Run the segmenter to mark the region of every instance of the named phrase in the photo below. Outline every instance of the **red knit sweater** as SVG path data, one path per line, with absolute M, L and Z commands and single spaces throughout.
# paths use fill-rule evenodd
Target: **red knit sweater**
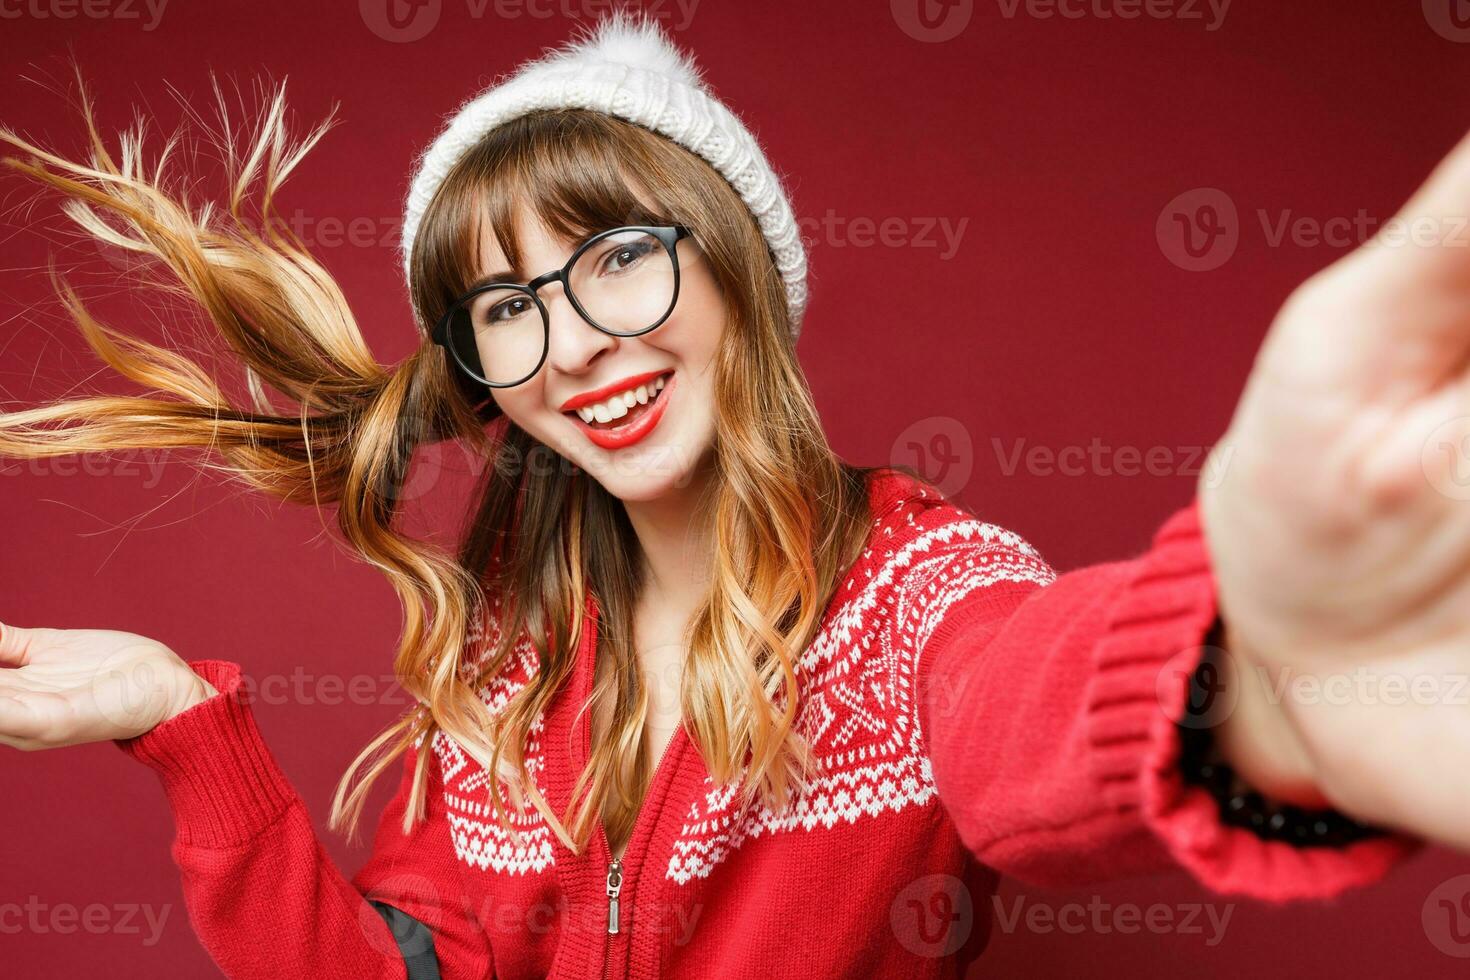
M 364 896 L 393 904 L 429 925 L 445 978 L 957 977 L 985 945 L 997 875 L 1057 886 L 1181 866 L 1212 890 L 1276 900 L 1329 895 L 1377 878 L 1422 842 L 1398 835 L 1335 849 L 1299 849 L 1220 824 L 1213 801 L 1178 778 L 1176 730 L 1190 650 L 1201 644 L 1216 614 L 1213 582 L 1194 504 L 1170 517 L 1142 556 L 1057 575 L 1022 537 L 977 519 L 902 475 L 884 475 L 870 486 L 874 520 L 868 545 L 830 602 L 821 632 L 800 659 L 800 728 L 816 748 L 823 768 L 813 788 L 783 810 L 734 811 L 734 789 L 714 784 L 687 731 L 678 730 L 659 764 L 623 857 L 618 932 L 609 933 L 609 849 L 600 835 L 581 856 L 569 852 L 531 809 L 518 848 L 484 807 L 487 773 L 442 732 L 434 739 L 428 820 L 405 837 L 399 828 L 413 763 L 407 756 L 398 793 L 382 815 L 370 860 L 349 882 L 325 856 L 301 800 L 273 760 L 240 693 L 238 665 L 208 659 L 191 665 L 222 692 L 119 747 L 159 773 L 178 829 L 173 847 L 192 924 L 212 957 L 232 977 L 400 978 L 406 973 L 391 934 Z M 592 679 L 597 607 L 591 599 L 576 672 L 533 731 L 527 755 L 548 802 L 560 814 L 589 752 L 590 726 L 583 705 Z M 537 660 L 523 637 L 520 656 L 481 693 L 493 710 L 524 683 Z

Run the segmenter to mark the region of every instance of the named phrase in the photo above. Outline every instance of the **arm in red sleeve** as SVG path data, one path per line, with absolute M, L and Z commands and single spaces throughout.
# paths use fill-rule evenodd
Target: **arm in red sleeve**
M 1195 503 L 1171 516 L 1142 556 L 1055 575 L 1031 546 L 1008 532 L 953 538 L 909 573 L 910 617 L 929 626 L 920 638 L 920 718 L 939 796 L 976 859 L 1003 873 L 1042 886 L 1066 886 L 1181 866 L 1212 891 L 1276 901 L 1327 896 L 1380 878 L 1390 866 L 1424 845 L 1420 839 L 1398 833 L 1331 849 L 1268 840 L 1222 822 L 1213 796 L 1181 780 L 1176 720 L 1183 712 L 1188 677 L 1216 616 L 1215 586 Z
M 184 897 L 192 926 L 206 950 L 227 975 L 237 978 L 311 977 L 401 980 L 407 973 L 397 942 L 370 899 L 394 906 L 428 926 L 444 978 L 482 978 L 491 975 L 488 940 L 463 899 L 432 752 L 426 819 L 405 836 L 400 825 L 411 787 L 415 755 L 408 752 L 397 791 L 380 818 L 370 859 L 349 883 L 322 849 L 303 803 L 269 753 L 240 689 L 240 667 L 227 661 L 202 660 L 189 665 L 220 692 L 135 738 L 115 742 L 125 752 L 159 773 L 177 830 L 170 854 L 181 869 Z

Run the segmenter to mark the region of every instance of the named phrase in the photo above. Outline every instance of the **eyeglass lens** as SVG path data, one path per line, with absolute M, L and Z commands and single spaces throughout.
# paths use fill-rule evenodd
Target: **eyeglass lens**
M 606 332 L 623 335 L 638 334 L 663 319 L 674 302 L 675 270 L 672 255 L 659 238 L 644 231 L 621 231 L 599 237 L 582 252 L 568 273 L 570 293 L 587 318 Z M 460 363 L 492 384 L 515 384 L 535 372 L 544 357 L 548 331 L 540 310 L 526 290 L 497 287 L 477 293 L 451 310 L 449 340 Z

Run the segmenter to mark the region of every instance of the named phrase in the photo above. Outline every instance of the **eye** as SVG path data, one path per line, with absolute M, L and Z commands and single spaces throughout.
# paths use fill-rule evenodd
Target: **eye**
M 491 324 L 511 322 L 525 315 L 530 311 L 532 304 L 528 298 L 522 295 L 518 295 L 511 298 L 498 301 L 486 305 L 480 318 L 481 323 Z
M 646 235 L 630 241 L 619 242 L 605 253 L 598 270 L 605 274 L 616 274 L 623 273 L 634 267 L 652 252 L 653 248 L 661 248 L 660 243 Z

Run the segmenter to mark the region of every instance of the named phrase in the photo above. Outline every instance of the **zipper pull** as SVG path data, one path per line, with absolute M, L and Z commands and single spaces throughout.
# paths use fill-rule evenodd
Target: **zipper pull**
M 606 888 L 608 899 L 608 934 L 617 934 L 619 930 L 619 898 L 622 882 L 621 859 L 614 859 L 608 869 Z

